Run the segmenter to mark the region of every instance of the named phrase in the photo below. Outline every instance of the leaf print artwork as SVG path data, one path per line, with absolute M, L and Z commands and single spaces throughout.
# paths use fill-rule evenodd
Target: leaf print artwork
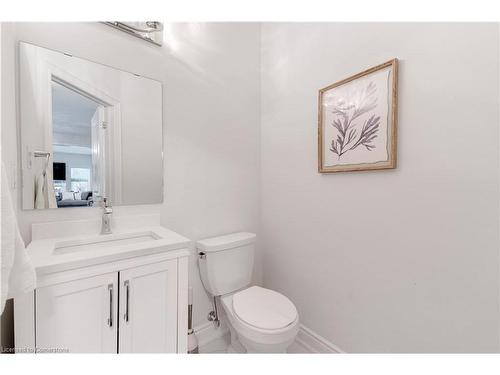
M 372 115 L 366 119 L 361 128 L 358 121 L 360 117 L 376 108 L 377 104 L 377 88 L 376 84 L 370 81 L 364 89 L 360 91 L 358 97 L 354 98 L 351 104 L 347 104 L 344 98 L 338 99 L 331 112 L 335 116 L 331 124 L 334 128 L 338 130 L 337 136 L 331 142 L 330 150 L 340 158 L 344 154 L 357 148 L 360 146 L 364 146 L 366 150 L 370 151 L 377 147 L 372 142 L 376 138 L 379 130 L 380 120 L 380 116 Z
M 318 172 L 326 173 L 396 168 L 397 84 L 397 58 L 384 63 L 339 81 L 319 90 L 318 121 Z

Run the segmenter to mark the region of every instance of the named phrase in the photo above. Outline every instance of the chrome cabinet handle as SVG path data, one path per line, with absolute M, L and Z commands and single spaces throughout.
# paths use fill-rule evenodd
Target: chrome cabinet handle
M 108 284 L 109 298 L 109 316 L 107 320 L 107 323 L 109 327 L 112 327 L 113 325 L 113 284 Z
M 129 320 L 129 295 L 130 287 L 129 280 L 125 280 L 127 281 L 124 281 L 124 286 L 126 289 L 126 300 L 124 318 L 125 322 L 128 322 Z

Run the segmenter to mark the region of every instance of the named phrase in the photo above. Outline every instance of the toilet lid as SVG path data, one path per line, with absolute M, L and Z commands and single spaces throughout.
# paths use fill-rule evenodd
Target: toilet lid
M 256 286 L 251 287 L 233 295 L 233 310 L 238 317 L 246 323 L 255 327 L 262 329 L 278 329 L 286 327 L 295 321 L 297 317 L 297 311 L 293 303 L 285 296 L 277 292 Z

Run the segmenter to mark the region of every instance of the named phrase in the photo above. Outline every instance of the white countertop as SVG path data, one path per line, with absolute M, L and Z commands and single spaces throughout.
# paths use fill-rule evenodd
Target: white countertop
M 176 257 L 189 256 L 189 250 L 192 245 L 191 241 L 175 232 L 160 226 L 147 226 L 124 230 L 115 230 L 109 235 L 88 235 L 33 240 L 27 248 L 28 254 L 37 274 L 57 272 L 99 264 L 108 263 L 129 258 L 150 255 L 165 252 L 171 252 L 172 258 Z M 65 253 L 55 253 L 54 249 L 64 244 L 77 244 L 98 238 L 105 239 L 118 237 L 122 235 L 126 236 L 131 233 L 153 233 L 157 239 L 140 242 L 108 246 L 100 246 L 96 248 L 90 248 L 83 251 L 72 251 Z

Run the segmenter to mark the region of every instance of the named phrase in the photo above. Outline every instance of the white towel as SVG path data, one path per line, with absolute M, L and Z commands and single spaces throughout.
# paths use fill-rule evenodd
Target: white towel
M 1 222 L 0 283 L 0 315 L 4 308 L 6 299 L 16 297 L 14 296 L 31 291 L 36 287 L 36 274 L 27 254 L 24 243 L 20 234 L 12 202 L 5 166 L 2 161 L 1 170 L 1 184 L 0 188 L 1 210 Z
M 46 192 L 47 198 L 48 208 L 57 208 L 57 203 L 56 199 L 54 186 L 53 181 L 52 171 L 53 167 L 51 162 L 47 168 L 46 167 L 45 180 Z
M 35 195 L 34 200 L 34 205 L 35 209 L 42 209 L 46 208 L 46 201 L 44 191 L 44 187 L 45 177 L 43 173 L 43 172 L 36 176 L 35 175 L 34 187 L 34 191 Z
M 53 180 L 50 166 L 45 168 L 40 174 L 35 177 L 34 194 L 35 192 L 34 201 L 34 205 L 35 209 L 57 208 L 57 206 L 53 184 Z

